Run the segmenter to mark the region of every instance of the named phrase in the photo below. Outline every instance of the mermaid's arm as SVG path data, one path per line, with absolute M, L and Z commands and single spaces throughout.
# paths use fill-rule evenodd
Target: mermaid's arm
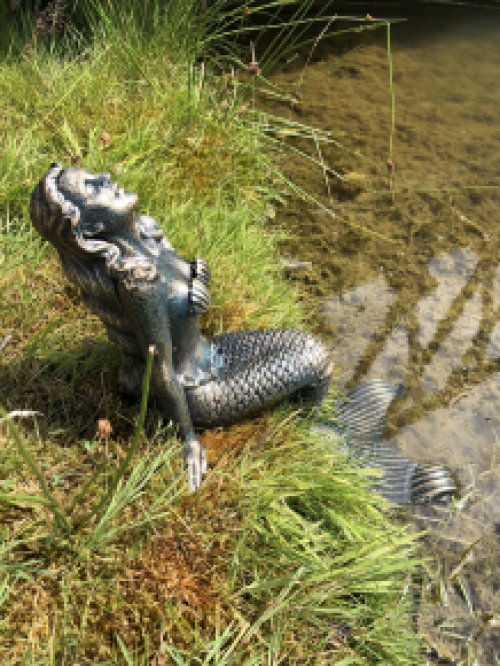
M 156 353 L 153 365 L 152 379 L 155 395 L 160 402 L 163 412 L 178 425 L 180 436 L 185 443 L 185 458 L 188 470 L 190 491 L 200 487 L 203 475 L 206 471 L 206 462 L 205 451 L 195 434 L 184 391 L 174 371 L 172 357 L 172 346 L 167 299 L 162 283 L 157 279 L 151 281 L 147 280 L 118 281 L 118 296 L 128 321 L 145 359 L 151 344 L 155 347 Z

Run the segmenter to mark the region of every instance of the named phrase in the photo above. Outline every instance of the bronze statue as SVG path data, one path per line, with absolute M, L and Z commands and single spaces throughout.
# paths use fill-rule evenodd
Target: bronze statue
M 200 315 L 208 310 L 210 269 L 201 258 L 189 262 L 177 254 L 154 219 L 133 213 L 139 197 L 116 186 L 107 174 L 94 175 L 81 168 L 64 168 L 55 162 L 33 191 L 30 203 L 30 214 L 34 227 L 58 250 L 65 275 L 79 287 L 85 302 L 104 323 L 110 340 L 117 344 L 121 353 L 119 384 L 122 392 L 139 396 L 146 355 L 151 344 L 156 348 L 151 387 L 165 415 L 178 425 L 179 434 L 184 441 L 190 490 L 198 488 L 207 469 L 205 452 L 195 433 L 194 427 L 206 427 L 230 424 L 270 407 L 295 394 L 319 404 L 328 390 L 330 379 L 330 359 L 325 346 L 310 334 L 294 330 L 261 330 L 221 335 L 208 340 L 201 334 Z
M 30 203 L 32 225 L 57 248 L 66 276 L 80 288 L 84 301 L 103 322 L 109 337 L 120 349 L 119 385 L 122 393 L 139 398 L 147 354 L 151 344 L 156 348 L 151 387 L 165 415 L 175 423 L 184 442 L 190 490 L 198 488 L 207 469 L 206 454 L 193 428 L 226 425 L 271 407 L 289 397 L 298 396 L 318 405 L 325 398 L 330 382 L 330 357 L 323 343 L 309 334 L 295 330 L 261 330 L 226 334 L 207 339 L 201 334 L 200 315 L 209 310 L 210 269 L 200 257 L 188 262 L 177 254 L 154 219 L 144 215 L 133 215 L 139 197 L 116 186 L 107 174 L 94 175 L 81 168 L 64 168 L 55 162 L 33 191 Z M 350 447 L 363 457 L 360 463 L 377 467 L 383 471 L 382 483 L 375 484 L 381 492 L 398 503 L 447 499 L 455 490 L 455 485 L 444 468 L 416 464 L 382 443 L 385 413 L 398 390 L 382 381 L 361 384 L 340 407 L 337 421 Z M 331 422 L 329 432 L 340 432 Z

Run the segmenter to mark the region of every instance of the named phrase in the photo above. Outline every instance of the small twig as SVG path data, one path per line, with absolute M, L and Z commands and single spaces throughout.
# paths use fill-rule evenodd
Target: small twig
M 251 56 L 251 62 L 248 69 L 249 73 L 254 76 L 256 75 L 260 75 L 261 71 L 259 64 L 256 58 L 255 47 L 253 42 L 251 40 L 250 44 Z
M 315 132 L 313 130 L 312 134 L 320 162 L 322 170 L 328 196 L 329 200 L 330 206 L 333 206 L 333 202 L 328 176 L 328 170 L 324 162 L 322 154 Z
M 294 259 L 284 257 L 280 257 L 280 262 L 284 267 L 284 268 L 289 270 L 306 269 L 312 269 L 312 261 L 302 261 Z
M 13 410 L 0 419 L 0 423 L 1 423 L 10 419 L 17 418 L 26 418 L 35 416 L 43 414 L 37 411 L 27 410 Z
M 305 72 L 308 66 L 316 48 L 319 43 L 321 39 L 327 31 L 332 23 L 337 19 L 337 15 L 334 15 L 328 22 L 318 36 L 313 45 L 310 53 L 307 59 L 301 74 L 301 77 L 297 87 L 301 87 L 305 74 Z
M 466 549 L 459 563 L 453 570 L 448 577 L 451 582 L 459 575 L 466 564 L 470 562 L 472 557 L 472 553 L 475 548 L 481 540 L 481 537 L 471 543 Z
M 450 211 L 458 216 L 460 221 L 470 226 L 480 233 L 484 237 L 482 238 L 487 238 L 488 236 L 484 230 L 476 223 L 469 218 L 464 215 L 459 209 L 454 206 L 450 204 L 444 204 L 449 207 Z
M 0 351 L 3 351 L 12 340 L 13 339 L 13 335 L 11 332 L 4 337 L 0 343 Z
M 261 69 L 256 58 L 255 47 L 253 41 L 250 42 L 251 57 L 251 61 L 248 67 L 248 73 L 253 77 L 261 75 Z M 252 109 L 255 110 L 255 81 L 252 81 Z

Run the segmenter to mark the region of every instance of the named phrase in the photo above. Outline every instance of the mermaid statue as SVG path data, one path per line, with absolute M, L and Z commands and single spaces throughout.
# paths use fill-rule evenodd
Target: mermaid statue
M 58 250 L 65 276 L 79 287 L 84 302 L 102 320 L 110 340 L 118 346 L 120 353 L 119 386 L 122 393 L 139 398 L 148 349 L 152 346 L 156 349 L 151 379 L 151 390 L 164 414 L 175 423 L 182 440 L 190 490 L 198 489 L 207 470 L 206 452 L 195 432 L 201 428 L 229 425 L 273 407 L 285 399 L 298 397 L 312 404 L 320 404 L 328 392 L 331 372 L 330 356 L 324 344 L 312 335 L 296 330 L 259 330 L 224 334 L 208 339 L 201 334 L 200 316 L 209 310 L 210 269 L 201 257 L 190 262 L 178 255 L 155 220 L 148 216 L 135 214 L 138 197 L 113 183 L 109 174 L 95 175 L 82 168 L 65 168 L 54 162 L 33 191 L 30 202 L 30 214 L 33 226 Z M 405 476 L 403 501 L 412 501 L 423 494 L 413 482 L 426 467 L 412 463 L 398 454 L 407 465 L 401 472 Z M 454 486 L 447 472 L 440 467 L 441 473 L 425 477 L 428 484 L 442 496 L 450 493 Z M 356 414 L 346 408 L 346 424 L 357 423 Z M 381 467 L 396 454 L 380 456 Z

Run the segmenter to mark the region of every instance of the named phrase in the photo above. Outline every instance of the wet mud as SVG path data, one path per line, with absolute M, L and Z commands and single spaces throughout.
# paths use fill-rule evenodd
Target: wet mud
M 317 42 L 288 53 L 272 75 L 273 93 L 258 93 L 258 104 L 293 123 L 276 134 L 282 143 L 280 163 L 283 173 L 322 205 L 292 197 L 273 220 L 290 234 L 281 247 L 286 272 L 297 284 L 311 312 L 321 313 L 323 332 L 334 340 L 337 384 L 348 387 L 367 377 L 405 383 L 406 393 L 390 409 L 386 440 L 417 462 L 444 464 L 460 483 L 460 498 L 452 508 L 416 508 L 408 513 L 416 527 L 428 530 L 423 553 L 432 556 L 422 580 L 423 601 L 415 623 L 435 653 L 463 664 L 492 665 L 500 662 L 500 54 L 500 11 L 459 7 L 377 5 L 377 16 L 406 17 L 407 22 L 390 24 L 390 64 L 387 27 L 330 37 L 326 35 L 353 25 L 336 19 Z M 374 5 L 345 8 L 348 15 L 376 14 Z M 312 160 L 303 159 L 294 150 L 304 151 Z

